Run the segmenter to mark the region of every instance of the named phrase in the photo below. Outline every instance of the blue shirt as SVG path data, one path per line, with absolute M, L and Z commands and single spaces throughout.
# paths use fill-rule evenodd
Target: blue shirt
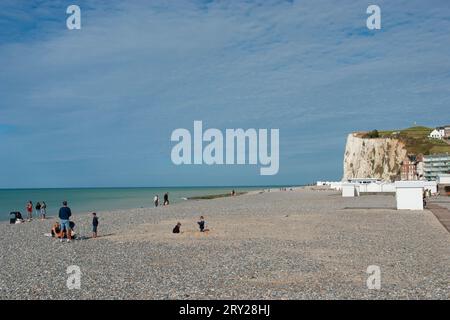
M 69 219 L 71 215 L 71 211 L 69 207 L 61 207 L 59 211 L 59 218 L 63 220 L 69 220 Z

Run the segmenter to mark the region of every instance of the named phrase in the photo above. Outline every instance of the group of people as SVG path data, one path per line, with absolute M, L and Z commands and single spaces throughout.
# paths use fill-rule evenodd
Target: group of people
M 52 237 L 59 238 L 62 243 L 65 238 L 69 243 L 75 235 L 74 231 L 75 223 L 69 219 L 73 215 L 69 206 L 68 205 L 67 201 L 63 201 L 63 206 L 60 208 L 58 216 L 60 220 L 59 223 L 57 222 L 53 225 L 51 233 Z M 97 233 L 99 222 L 97 215 L 94 211 L 92 214 L 92 237 L 97 239 Z
M 35 212 L 37 217 L 40 217 L 41 220 L 45 220 L 46 216 L 47 205 L 46 205 L 45 201 L 42 201 L 42 204 L 39 202 L 36 203 L 35 208 Z M 30 221 L 33 219 L 33 204 L 31 200 L 27 203 L 26 207 L 27 215 L 27 220 Z
M 75 235 L 74 231 L 75 223 L 70 220 L 72 213 L 67 201 L 63 201 L 62 206 L 59 210 L 58 216 L 60 220 L 53 224 L 52 228 L 50 233 L 52 237 L 59 238 L 62 243 L 65 238 L 69 243 Z M 46 218 L 47 208 L 45 201 L 37 202 L 34 208 L 37 216 L 38 216 L 43 220 Z M 97 215 L 94 211 L 92 214 L 92 237 L 96 239 L 99 222 Z M 33 220 L 33 205 L 32 201 L 28 201 L 26 208 L 28 221 Z M 201 232 L 209 231 L 206 227 L 206 223 L 202 215 L 197 223 Z M 181 224 L 179 221 L 174 228 L 172 233 L 181 233 Z M 163 205 L 165 206 L 169 205 L 169 196 L 167 192 L 164 195 L 164 200 Z M 155 194 L 154 201 L 155 208 L 159 206 L 159 196 Z M 235 190 L 232 190 L 231 195 L 236 195 Z M 22 218 L 19 212 L 20 218 L 21 220 Z
M 167 192 L 164 195 L 164 200 L 163 205 L 165 206 L 169 205 L 169 196 Z M 159 205 L 159 197 L 160 196 L 156 195 L 154 197 L 154 203 L 155 207 L 158 207 Z
M 72 213 L 67 201 L 63 201 L 62 206 L 59 210 L 58 215 L 59 221 L 55 222 L 52 227 L 49 236 L 51 235 L 52 237 L 59 238 L 62 243 L 65 238 L 69 242 L 72 240 L 75 234 L 74 231 L 75 223 L 70 220 Z M 46 219 L 46 214 L 47 206 L 44 200 L 42 203 L 38 202 L 35 206 L 36 214 L 42 218 L 40 219 Z M 95 238 L 97 237 L 97 231 L 99 223 L 99 220 L 96 213 L 94 211 L 92 214 L 92 237 Z M 33 205 L 32 201 L 28 201 L 26 206 L 27 216 L 28 221 L 31 221 L 33 217 Z M 11 212 L 15 215 L 11 220 L 15 219 L 15 223 L 23 222 L 24 221 L 20 212 Z
M 206 229 L 206 221 L 205 221 L 203 216 L 200 216 L 200 218 L 198 222 L 197 223 L 199 226 L 200 232 L 205 232 L 210 230 L 208 229 Z M 173 229 L 173 233 L 180 233 L 181 231 L 181 223 L 179 222 L 178 221 L 176 225 Z

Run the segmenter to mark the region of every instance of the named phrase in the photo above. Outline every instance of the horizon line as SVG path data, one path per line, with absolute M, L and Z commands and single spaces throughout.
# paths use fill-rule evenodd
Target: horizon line
M 89 186 L 79 187 L 18 187 L 14 188 L 0 187 L 0 191 L 3 190 L 24 190 L 41 189 L 45 189 L 49 190 L 54 189 L 147 189 L 152 188 L 156 189 L 157 188 L 161 189 L 166 188 L 237 188 L 256 187 L 254 188 L 261 187 L 289 187 L 306 186 L 309 184 L 275 184 L 271 185 L 219 185 L 211 186 L 213 185 L 193 186 L 145 186 L 111 187 L 98 186 L 96 187 Z

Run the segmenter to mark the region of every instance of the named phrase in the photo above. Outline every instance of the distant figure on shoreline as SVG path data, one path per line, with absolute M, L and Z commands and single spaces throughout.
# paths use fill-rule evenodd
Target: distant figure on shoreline
M 63 201 L 63 206 L 60 208 L 59 213 L 60 223 L 61 227 L 61 231 L 62 233 L 65 229 L 66 230 L 67 238 L 67 242 L 71 242 L 71 233 L 70 220 L 71 214 L 72 216 L 71 210 L 68 206 L 67 201 Z M 63 238 L 61 238 L 60 241 L 63 242 Z
M 164 195 L 164 206 L 169 205 L 169 197 L 167 191 Z
M 97 230 L 99 222 L 98 223 L 98 218 L 95 212 L 93 213 L 92 214 L 93 218 L 92 223 L 93 238 L 97 238 Z
M 154 203 L 155 207 L 158 207 L 159 203 L 159 197 L 160 196 L 156 195 L 154 197 Z
M 47 206 L 45 202 L 46 201 L 43 201 L 41 206 L 40 215 L 42 220 L 45 220 L 46 218 L 46 210 Z
M 173 233 L 180 233 L 180 230 L 181 224 L 179 221 L 173 229 Z
M 236 194 L 235 190 L 233 189 L 231 193 L 231 196 L 235 196 Z
M 32 219 L 33 205 L 31 199 L 27 204 L 26 209 L 27 213 L 27 217 L 28 221 L 31 221 Z

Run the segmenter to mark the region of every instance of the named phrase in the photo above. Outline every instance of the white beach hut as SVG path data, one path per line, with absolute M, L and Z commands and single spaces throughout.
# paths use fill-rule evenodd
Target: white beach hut
M 396 194 L 397 210 L 423 210 L 423 192 L 424 186 L 423 181 L 396 181 L 395 184 L 396 190 Z
M 343 183 L 342 186 L 342 197 L 354 197 L 355 195 L 355 185 L 351 183 Z

